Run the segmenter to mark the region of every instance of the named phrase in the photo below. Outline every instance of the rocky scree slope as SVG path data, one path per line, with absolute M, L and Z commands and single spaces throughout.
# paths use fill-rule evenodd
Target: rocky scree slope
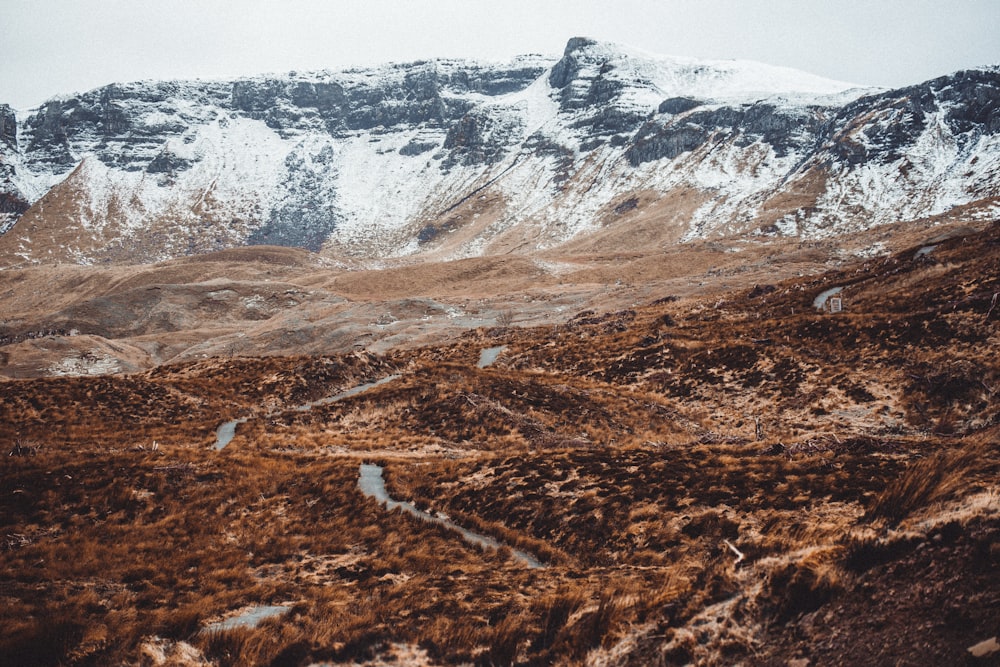
M 536 250 L 590 237 L 615 248 L 734 234 L 829 236 L 883 223 L 951 213 L 971 218 L 988 217 L 995 211 L 1000 163 L 1000 69 L 990 68 L 960 72 L 900 90 L 863 89 L 783 68 L 741 61 L 701 61 L 656 55 L 575 37 L 560 58 L 525 55 L 503 64 L 440 60 L 340 71 L 216 81 L 119 83 L 19 113 L 0 105 L 0 266 L 43 261 L 150 261 L 250 244 L 295 246 L 335 254 L 377 258 L 426 254 L 449 258 Z M 639 236 L 628 231 L 641 223 L 647 231 Z

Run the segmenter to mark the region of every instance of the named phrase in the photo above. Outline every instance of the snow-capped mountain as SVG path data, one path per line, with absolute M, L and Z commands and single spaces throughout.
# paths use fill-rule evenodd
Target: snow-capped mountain
M 561 57 L 525 56 L 504 64 L 439 60 L 361 69 L 207 82 L 148 82 L 112 85 L 17 114 L 0 104 L 0 266 L 29 261 L 146 261 L 248 244 L 292 245 L 343 255 L 386 257 L 426 253 L 449 257 L 532 250 L 570 243 L 583 247 L 674 242 L 730 234 L 795 235 L 812 238 L 955 211 L 970 216 L 995 215 L 1000 180 L 1000 68 L 964 71 L 900 90 L 883 91 L 831 81 L 793 70 L 740 61 L 700 61 L 651 54 L 575 37 Z

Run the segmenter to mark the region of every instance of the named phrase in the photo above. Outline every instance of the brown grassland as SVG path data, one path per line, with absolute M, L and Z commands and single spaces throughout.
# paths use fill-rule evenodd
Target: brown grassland
M 294 665 L 333 664 L 618 665 L 936 665 L 989 664 L 966 649 L 1000 633 L 1000 340 L 1000 223 L 953 237 L 918 257 L 918 247 L 821 274 L 699 298 L 664 295 L 621 311 L 580 313 L 555 326 L 478 328 L 442 345 L 372 354 L 210 357 L 132 374 L 7 380 L 0 383 L 0 662 L 6 665 Z M 363 461 L 382 465 L 389 494 L 538 557 L 547 567 L 529 568 L 504 549 L 476 548 L 448 528 L 387 509 L 360 491 L 357 478 Z M 206 631 L 206 626 L 253 605 L 287 605 L 288 612 L 252 627 Z M 299 411 L 298 406 L 395 373 L 400 377 L 359 394 Z M 840 285 L 846 311 L 832 315 L 812 307 L 817 293 Z M 230 445 L 214 449 L 216 426 L 242 417 Z M 477 368 L 480 349 L 506 346 L 495 365 Z

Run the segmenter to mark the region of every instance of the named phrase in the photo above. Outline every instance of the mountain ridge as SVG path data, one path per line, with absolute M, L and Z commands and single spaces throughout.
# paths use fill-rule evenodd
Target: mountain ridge
M 451 59 L 227 81 L 116 83 L 84 94 L 47 102 L 21 121 L 9 107 L 0 107 L 0 259 L 5 266 L 39 262 L 146 262 L 246 245 L 287 245 L 332 256 L 461 258 L 578 245 L 609 228 L 645 220 L 659 245 L 731 235 L 824 237 L 903 220 L 946 214 L 953 209 L 979 220 L 995 214 L 1000 162 L 1000 69 L 992 67 L 963 71 L 897 90 L 863 89 L 783 68 L 738 61 L 703 61 L 650 54 L 585 38 L 573 38 L 560 57 L 521 56 L 501 65 Z

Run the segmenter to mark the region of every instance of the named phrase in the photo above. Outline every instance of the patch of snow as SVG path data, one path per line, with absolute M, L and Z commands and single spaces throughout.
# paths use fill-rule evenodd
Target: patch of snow
M 882 256 L 888 253 L 888 249 L 883 242 L 878 241 L 865 248 L 856 250 L 851 253 L 855 257 L 865 259 L 869 259 Z
M 754 102 L 764 97 L 775 97 L 797 103 L 843 104 L 864 94 L 871 94 L 879 89 L 824 78 L 791 68 L 774 66 L 752 61 L 736 60 L 703 60 L 694 58 L 656 54 L 628 46 L 606 42 L 600 42 L 583 47 L 583 54 L 594 63 L 610 63 L 623 80 L 643 82 L 650 86 L 650 95 L 635 98 L 636 103 L 654 106 L 666 98 L 680 96 L 731 103 Z
M 49 374 L 55 376 L 91 376 L 111 374 L 120 372 L 121 368 L 118 360 L 106 354 L 91 351 L 77 356 L 68 356 L 51 365 L 48 369 Z
M 264 310 L 266 306 L 265 297 L 255 294 L 248 297 L 244 297 L 242 300 L 243 307 L 249 310 Z
M 33 202 L 66 177 L 77 186 L 75 222 L 87 237 L 115 239 L 122 245 L 155 229 L 169 239 L 160 254 L 185 254 L 191 238 L 218 247 L 237 245 L 283 210 L 302 208 L 331 220 L 330 249 L 339 253 L 389 257 L 411 255 L 425 249 L 417 236 L 423 225 L 448 216 L 461 195 L 480 192 L 500 195 L 491 222 L 449 254 L 455 258 L 480 255 L 518 224 L 518 242 L 538 248 L 548 248 L 599 227 L 603 213 L 624 190 L 691 191 L 696 198 L 682 241 L 751 229 L 766 203 L 778 191 L 795 185 L 808 154 L 792 149 L 780 157 L 767 142 L 712 141 L 676 157 L 630 166 L 622 146 L 591 130 L 595 109 L 561 108 L 546 71 L 558 59 L 544 55 L 515 58 L 514 67 L 537 67 L 543 74 L 519 90 L 496 95 L 468 89 L 457 73 L 498 72 L 513 65 L 447 60 L 244 79 L 250 85 L 331 83 L 353 90 L 404 89 L 415 75 L 435 77 L 443 102 L 469 105 L 487 140 L 503 148 L 495 161 L 455 162 L 443 147 L 448 131 L 434 122 L 385 126 L 365 131 L 329 130 L 316 110 L 279 100 L 279 109 L 297 120 L 278 130 L 228 107 L 233 83 L 120 84 L 133 124 L 163 139 L 146 145 L 88 135 L 72 136 L 69 150 L 79 166 L 28 165 L 21 149 L 2 158 L 15 167 L 15 186 Z M 928 117 L 920 136 L 894 162 L 837 166 L 815 205 L 778 218 L 774 228 L 782 235 L 822 239 L 864 227 L 943 213 L 974 200 L 996 197 L 996 174 L 1000 169 L 1000 135 L 954 136 L 947 123 L 947 102 Z M 662 100 L 679 95 L 699 100 L 704 111 L 761 102 L 792 110 L 837 106 L 875 91 L 789 69 L 744 61 L 708 61 L 660 55 L 610 43 L 585 43 L 573 52 L 580 76 L 565 93 L 585 98 L 593 81 L 599 78 L 622 86 L 610 109 L 639 119 L 654 117 Z M 157 174 L 134 168 L 164 153 L 179 159 L 178 167 Z M 107 164 L 107 142 L 117 142 L 133 171 Z M 93 262 L 93 251 L 70 243 L 64 254 L 80 264 Z M 849 138 L 870 150 L 880 149 L 861 129 Z M 155 102 L 146 102 L 139 93 L 147 86 L 161 86 Z M 872 123 L 892 123 L 900 112 L 886 108 Z M 439 147 L 414 155 L 403 147 L 420 144 Z M 998 207 L 984 205 L 969 216 L 992 216 Z M 27 244 L 19 253 L 28 261 L 38 261 Z

